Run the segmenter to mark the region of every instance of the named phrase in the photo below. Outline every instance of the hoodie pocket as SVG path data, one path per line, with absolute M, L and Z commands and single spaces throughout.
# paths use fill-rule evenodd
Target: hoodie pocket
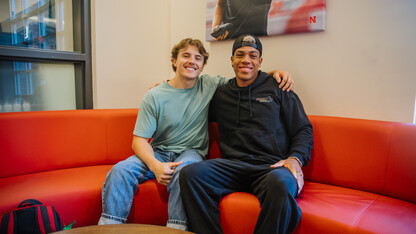
M 243 131 L 239 130 L 241 131 L 230 133 L 227 137 L 229 142 L 229 146 L 233 149 L 240 152 L 245 154 L 260 155 L 265 155 L 282 156 L 281 152 L 278 146 L 276 139 L 271 135 L 264 132 L 258 131 Z

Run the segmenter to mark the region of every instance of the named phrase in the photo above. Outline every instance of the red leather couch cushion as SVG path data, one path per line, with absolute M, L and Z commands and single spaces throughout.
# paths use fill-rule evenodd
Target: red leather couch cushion
M 416 230 L 416 222 L 409 220 L 416 216 L 416 204 L 410 203 L 380 195 L 363 191 L 318 183 L 311 182 L 307 182 L 304 191 L 298 199 L 298 203 L 302 211 L 302 218 L 300 223 L 297 228 L 297 232 L 302 233 L 322 233 L 323 230 L 328 233 L 344 232 L 359 233 L 411 233 L 411 230 Z M 393 203 L 400 204 L 396 207 L 392 206 Z M 376 221 L 378 225 L 373 225 L 372 221 Z M 381 211 L 374 216 L 376 210 Z
M 363 232 L 380 233 L 416 233 L 416 204 L 406 202 L 401 200 L 389 198 L 390 197 L 379 196 L 371 205 L 365 212 L 358 222 L 356 226 L 356 232 L 365 233 Z
M 416 229 L 416 204 L 410 203 L 376 194 L 335 186 L 311 182 L 306 182 L 302 193 L 297 199 L 299 205 L 302 211 L 302 218 L 294 233 L 385 233 L 413 233 Z M 229 234 L 237 233 L 242 234 L 246 234 L 253 233 L 254 229 L 260 209 L 260 204 L 258 200 L 253 194 L 239 192 L 228 195 L 222 199 L 220 204 L 221 222 L 224 233 Z
M 57 111 L 52 113 L 35 112 L 21 113 L 2 113 L 0 124 L 0 140 L 1 144 L 8 147 L 0 147 L 0 177 L 12 176 L 58 169 L 99 164 L 106 164 L 106 159 L 101 155 L 106 155 L 106 144 L 105 119 L 100 111 L 95 112 L 83 111 L 75 112 Z M 67 113 L 70 113 L 70 119 Z
M 304 167 L 306 180 L 308 180 L 352 188 L 379 193 L 383 191 L 384 180 L 385 180 L 390 141 L 391 129 L 394 123 L 390 122 L 372 121 L 357 119 L 317 116 L 309 116 L 313 125 L 314 134 L 314 147 L 309 165 Z
M 2 113 L 0 124 L 0 140 L 2 147 L 0 147 L 0 178 L 5 177 L 65 168 L 105 164 L 112 164 L 133 154 L 131 147 L 132 133 L 138 109 L 128 109 L 126 110 L 89 110 L 34 112 L 14 113 Z M 127 127 L 132 131 L 126 131 Z M 123 114 L 131 114 L 127 116 Z
M 208 124 L 209 136 L 209 151 L 207 157 L 209 159 L 221 158 L 221 154 L 219 148 L 219 132 L 218 127 L 216 122 L 211 122 Z
M 315 143 L 311 162 L 304 169 L 306 181 L 304 190 L 297 200 L 304 213 L 295 233 L 367 232 L 410 233 L 416 231 L 416 169 L 415 145 L 416 133 L 415 126 L 397 123 L 317 116 L 310 116 L 314 129 Z M 138 109 L 125 110 L 91 110 L 13 113 L 0 114 L 0 209 L 0 213 L 4 213 L 15 207 L 24 199 L 35 198 L 47 204 L 54 205 L 66 224 L 77 221 L 75 227 L 97 224 L 101 211 L 101 189 L 106 175 L 114 163 L 124 159 L 133 154 L 131 147 L 132 132 Z M 221 222 L 225 233 L 252 233 L 260 208 L 257 198 L 247 193 L 234 193 L 223 198 L 220 204 Z M 167 205 L 168 195 L 165 187 L 152 180 L 139 185 L 139 190 L 135 195 L 129 218 L 129 222 L 165 225 L 167 220 Z M 219 134 L 215 123 L 210 123 L 210 158 L 220 158 L 218 147 Z
M 309 165 L 303 168 L 306 180 L 347 187 L 385 195 L 411 202 L 416 203 L 416 163 L 416 125 L 402 123 L 320 116 L 309 116 L 314 128 L 314 147 Z
M 389 155 L 387 163 L 387 167 L 385 173 L 384 187 L 383 194 L 402 199 L 411 202 L 416 203 L 416 129 L 416 125 L 401 123 L 396 123 L 391 134 L 391 140 L 389 146 Z
M 132 135 L 138 109 L 117 109 L 115 110 L 90 110 L 5 113 L 0 113 L 0 216 L 14 208 L 22 201 L 29 198 L 37 199 L 46 204 L 54 205 L 62 217 L 66 224 L 76 221 L 75 227 L 97 224 L 101 211 L 101 189 L 106 175 L 111 168 L 113 164 L 134 154 L 131 148 Z
M 132 150 L 132 146 L 133 132 L 136 120 L 138 109 L 117 109 L 113 110 L 106 110 L 106 125 L 107 133 L 106 131 L 107 141 L 106 145 L 107 147 L 107 164 L 114 164 L 129 157 L 129 156 L 134 155 L 134 151 Z
M 160 184 L 155 180 L 149 180 L 140 185 L 134 197 L 134 200 L 129 218 L 129 222 L 151 224 L 165 226 L 168 219 L 168 215 L 167 213 L 168 207 L 168 194 L 166 186 Z
M 227 234 L 236 234 L 253 233 L 258 216 L 260 212 L 260 204 L 258 199 L 253 194 L 242 192 L 236 192 L 222 198 L 219 205 L 221 224 L 223 231 Z
M 41 201 L 43 204 L 54 205 L 66 225 L 76 221 L 75 227 L 97 224 L 101 213 L 101 189 L 105 179 L 107 172 L 111 169 L 111 165 L 103 165 L 101 166 L 94 166 L 74 168 L 51 171 L 17 176 L 6 178 L 0 178 L 0 215 L 5 213 L 18 206 L 21 201 L 31 198 Z

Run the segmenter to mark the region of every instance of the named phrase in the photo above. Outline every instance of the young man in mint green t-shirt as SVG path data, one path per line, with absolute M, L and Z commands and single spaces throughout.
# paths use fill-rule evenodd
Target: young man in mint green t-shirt
M 135 128 L 132 146 L 136 154 L 116 164 L 108 174 L 102 190 L 103 210 L 99 224 L 112 224 L 125 223 L 130 210 L 133 198 L 139 184 L 147 180 L 156 178 L 159 183 L 166 185 L 169 193 L 168 210 L 169 219 L 166 226 L 179 229 L 187 230 L 187 218 L 183 207 L 178 180 L 179 172 L 181 168 L 192 163 L 202 161 L 208 150 L 208 133 L 207 129 L 209 104 L 217 88 L 229 80 L 219 76 L 200 75 L 209 56 L 200 40 L 187 38 L 173 47 L 171 56 L 172 66 L 175 74 L 172 79 L 150 90 L 144 97 L 140 106 Z M 281 87 L 285 84 L 288 91 L 293 87 L 293 83 L 287 73 L 275 71 L 274 75 L 279 82 L 284 77 Z M 147 141 L 152 138 L 151 144 Z

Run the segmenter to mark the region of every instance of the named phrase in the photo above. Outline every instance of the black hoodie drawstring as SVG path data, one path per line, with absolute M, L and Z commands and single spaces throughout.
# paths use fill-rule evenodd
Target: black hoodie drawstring
M 237 90 L 238 94 L 238 98 L 237 113 L 237 119 L 236 123 L 239 124 L 240 124 L 240 110 L 239 112 L 240 108 L 241 98 L 240 89 Z M 248 99 L 250 112 L 249 116 L 249 120 L 252 120 L 253 119 L 253 115 L 251 99 L 251 86 L 249 86 L 249 101 Z

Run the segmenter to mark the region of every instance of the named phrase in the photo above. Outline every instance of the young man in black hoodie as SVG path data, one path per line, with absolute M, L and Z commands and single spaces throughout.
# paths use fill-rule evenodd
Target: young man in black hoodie
M 200 234 L 207 233 L 222 233 L 218 205 L 221 198 L 233 192 L 240 191 L 250 192 L 257 196 L 261 204 L 261 209 L 254 233 L 289 233 L 294 230 L 301 217 L 301 211 L 296 202 L 295 198 L 303 188 L 303 175 L 301 167 L 308 163 L 313 143 L 312 126 L 297 95 L 293 92 L 284 92 L 278 88 L 278 83 L 273 79 L 268 79 L 269 75 L 259 70 L 262 60 L 262 45 L 258 38 L 252 35 L 243 35 L 236 39 L 233 45 L 231 61 L 236 75 L 228 84 L 221 87 L 217 90 L 211 103 L 211 116 L 217 121 L 220 133 L 220 148 L 223 158 L 215 159 L 192 164 L 182 169 L 180 177 L 180 183 L 184 205 L 192 226 L 192 230 Z

